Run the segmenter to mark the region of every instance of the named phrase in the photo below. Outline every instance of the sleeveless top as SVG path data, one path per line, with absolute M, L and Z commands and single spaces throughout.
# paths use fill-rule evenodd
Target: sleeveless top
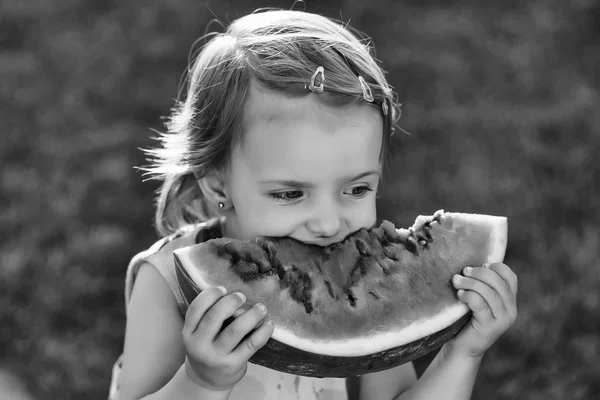
M 229 400 L 306 400 L 310 399 L 323 400 L 348 400 L 345 379 L 341 378 L 313 378 L 293 375 L 284 373 L 257 365 L 249 361 L 245 377 L 232 389 Z M 127 268 L 125 286 L 125 304 L 127 305 L 129 301 L 137 273 L 142 264 L 149 263 L 155 267 L 163 277 L 176 298 L 180 312 L 183 318 L 189 305 L 185 300 L 177 282 L 172 251 L 178 248 L 188 246 L 215 238 L 221 237 L 223 218 L 216 218 L 199 224 L 187 227 L 176 233 L 159 240 L 147 250 L 138 254 L 132 259 Z M 111 383 L 108 400 L 119 400 L 119 380 L 123 359 L 122 354 L 113 367 Z

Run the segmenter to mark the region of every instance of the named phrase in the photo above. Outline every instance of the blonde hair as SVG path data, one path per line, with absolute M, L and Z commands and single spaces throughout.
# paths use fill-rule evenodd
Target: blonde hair
M 268 89 L 293 97 L 312 95 L 331 105 L 342 105 L 361 102 L 385 109 L 382 154 L 383 164 L 387 156 L 389 139 L 400 115 L 395 93 L 385 78 L 384 72 L 375 60 L 372 47 L 364 36 L 341 23 L 316 14 L 299 11 L 269 10 L 248 15 L 234 21 L 223 34 L 214 34 L 198 54 L 188 71 L 186 97 L 176 103 L 166 125 L 167 131 L 159 135 L 160 147 L 145 150 L 152 165 L 142 168 L 150 177 L 164 181 L 156 198 L 155 226 L 159 234 L 167 235 L 190 223 L 195 223 L 212 217 L 195 178 L 226 166 L 231 155 L 231 150 L 241 139 L 242 131 L 240 126 L 244 104 L 252 81 Z M 313 95 L 307 88 L 312 75 L 320 65 L 326 72 L 325 92 Z M 374 102 L 366 103 L 358 76 L 362 76 L 373 94 Z

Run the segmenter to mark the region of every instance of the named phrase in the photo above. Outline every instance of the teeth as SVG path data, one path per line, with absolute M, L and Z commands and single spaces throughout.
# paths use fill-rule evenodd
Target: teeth
M 425 246 L 427 243 L 427 241 L 425 240 L 420 240 L 419 243 L 420 245 Z

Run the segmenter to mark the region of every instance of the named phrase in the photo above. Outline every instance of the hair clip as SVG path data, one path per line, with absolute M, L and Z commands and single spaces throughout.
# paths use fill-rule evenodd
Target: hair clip
M 320 65 L 316 70 L 314 74 L 312 75 L 310 85 L 309 83 L 308 89 L 314 93 L 318 94 L 323 93 L 324 89 L 325 76 L 324 75 L 324 68 Z M 318 86 L 316 83 L 319 75 L 320 74 L 319 82 Z
M 360 83 L 363 94 L 363 98 L 368 102 L 373 102 L 374 98 L 372 92 L 370 88 L 362 76 L 358 76 L 358 79 Z

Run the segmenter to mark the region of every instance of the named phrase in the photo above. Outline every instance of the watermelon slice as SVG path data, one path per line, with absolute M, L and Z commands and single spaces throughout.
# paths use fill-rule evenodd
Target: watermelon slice
M 313 377 L 335 377 L 354 376 L 390 368 L 415 359 L 439 347 L 454 336 L 468 321 L 471 312 L 457 298 L 450 278 L 468 265 L 479 266 L 486 262 L 499 262 L 503 260 L 507 243 L 507 218 L 495 216 L 444 212 L 440 210 L 431 216 L 419 216 L 411 229 L 397 229 L 387 220 L 376 228 L 360 230 L 339 243 L 326 247 L 305 244 L 290 238 L 260 238 L 255 241 L 241 241 L 227 238 L 215 239 L 174 251 L 178 282 L 186 300 L 190 303 L 202 289 L 223 285 L 231 292 L 240 291 L 247 296 L 247 308 L 260 301 L 267 306 L 268 318 L 274 322 L 274 332 L 268 343 L 252 357 L 251 362 L 284 372 Z

